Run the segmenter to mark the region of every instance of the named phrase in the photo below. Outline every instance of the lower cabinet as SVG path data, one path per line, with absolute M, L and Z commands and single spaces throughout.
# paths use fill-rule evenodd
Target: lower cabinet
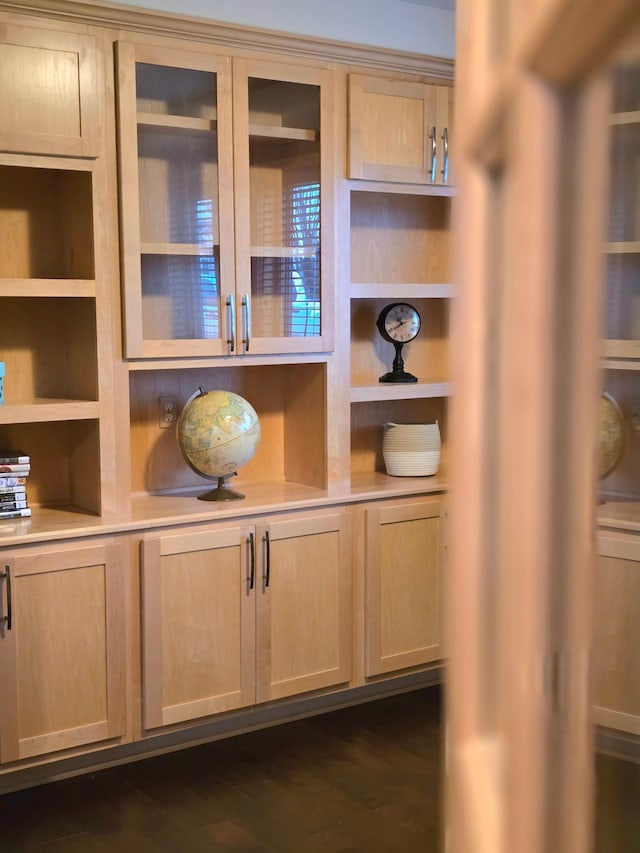
M 313 516 L 288 514 L 253 525 L 216 526 L 193 532 L 168 532 L 142 541 L 143 711 L 146 730 L 348 682 L 351 675 L 351 598 L 350 519 L 349 512 L 331 512 Z
M 366 508 L 365 517 L 365 675 L 369 677 L 435 662 L 443 658 L 441 613 L 442 583 L 441 577 L 444 553 L 442 530 L 442 501 L 433 497 L 420 500 L 407 500 Z
M 594 667 L 594 720 L 598 724 L 640 736 L 640 657 L 638 653 L 638 643 L 640 619 L 640 537 L 632 534 L 602 533 L 598 538 L 598 560 L 596 573 Z
M 0 560 L 0 760 L 3 764 L 60 750 L 107 741 L 123 735 L 125 727 L 124 656 L 124 622 L 125 588 L 121 549 L 116 540 L 96 544 L 87 542 L 80 546 L 46 547 L 4 552 Z

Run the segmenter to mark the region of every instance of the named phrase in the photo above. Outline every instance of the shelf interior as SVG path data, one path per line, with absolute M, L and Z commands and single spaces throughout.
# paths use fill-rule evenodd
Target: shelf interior
M 450 282 L 452 277 L 450 219 L 451 200 L 446 197 L 352 191 L 350 195 L 351 199 L 350 281 L 377 284 L 422 284 Z
M 446 400 L 442 398 L 419 399 L 355 403 L 351 405 L 351 477 L 365 477 L 376 472 L 384 474 L 385 470 L 382 449 L 385 423 L 432 423 L 437 420 L 440 428 L 442 447 L 441 453 L 443 462 L 446 454 L 447 428 L 447 409 Z
M 37 398 L 48 398 L 97 401 L 98 394 L 95 300 L 70 298 L 48 299 L 35 299 L 28 297 L 3 297 L 1 302 L 2 314 L 2 333 L 0 337 L 0 360 L 5 362 L 5 399 L 7 403 L 20 403 Z
M 416 299 L 411 301 L 421 315 L 421 327 L 417 337 L 403 348 L 402 354 L 405 364 L 405 370 L 417 376 L 419 383 L 444 382 L 448 378 L 449 327 L 449 299 Z M 351 386 L 377 385 L 379 377 L 391 369 L 395 354 L 394 346 L 383 339 L 375 324 L 380 312 L 388 303 L 389 299 L 373 299 L 369 300 L 352 300 L 351 305 Z
M 81 512 L 100 513 L 100 480 L 99 423 L 97 419 L 77 421 L 17 424 L 0 424 L 0 445 L 6 447 L 19 447 L 31 456 L 31 468 L 26 484 L 27 498 L 30 506 L 74 506 Z
M 0 279 L 95 279 L 94 258 L 92 192 L 92 174 L 88 171 L 0 165 L 0 243 L 3 248 L 0 258 Z
M 252 367 L 246 366 L 186 370 L 138 371 L 130 374 L 131 410 L 131 465 L 133 494 L 145 494 L 208 486 L 209 482 L 191 470 L 182 457 L 177 441 L 175 423 L 168 428 L 160 427 L 159 397 L 174 397 L 178 413 L 192 394 L 200 387 L 207 391 L 229 390 L 239 394 L 252 404 L 259 416 L 262 436 L 256 454 L 239 473 L 239 480 L 246 483 L 269 481 L 295 483 L 321 489 L 326 488 L 325 418 L 326 364 L 320 363 Z

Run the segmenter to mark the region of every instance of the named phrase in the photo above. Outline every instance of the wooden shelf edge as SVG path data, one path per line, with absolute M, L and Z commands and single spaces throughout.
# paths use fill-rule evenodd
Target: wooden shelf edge
M 609 123 L 612 125 L 617 125 L 640 124 L 640 110 L 635 110 L 633 111 L 629 111 L 614 113 L 609 116 Z
M 403 283 L 394 284 L 390 283 L 379 284 L 369 283 L 351 283 L 349 287 L 350 299 L 380 298 L 391 299 L 430 298 L 452 298 L 455 294 L 454 285 L 447 283 L 419 283 L 415 284 Z
M 286 141 L 318 141 L 318 132 L 313 129 L 266 125 L 262 125 L 257 123 L 249 123 L 249 135 L 252 137 Z
M 381 383 L 377 385 L 351 386 L 351 403 L 434 398 L 452 396 L 452 385 L 448 382 L 433 382 L 431 383 L 399 384 L 389 383 Z
M 626 369 L 638 369 L 633 366 L 633 362 L 640 359 L 640 341 L 628 339 L 605 339 L 601 341 L 600 350 L 600 356 L 602 360 L 616 360 L 628 361 L 630 366 Z
M 96 401 L 66 400 L 44 398 L 36 399 L 30 402 L 14 403 L 6 403 L 0 407 L 0 424 L 27 423 L 45 423 L 55 421 L 89 420 L 96 419 L 100 416 L 100 404 Z
M 217 121 L 193 117 L 187 117 L 165 114 L 138 112 L 137 117 L 137 124 L 148 129 L 155 129 L 159 131 L 165 130 L 189 133 L 194 132 L 208 134 L 215 134 L 217 131 Z
M 640 241 L 617 241 L 615 242 L 609 242 L 605 243 L 604 248 L 605 253 L 610 254 L 636 254 L 640 253 Z
M 95 280 L 76 279 L 55 279 L 0 279 L 0 296 L 11 297 L 23 297 L 46 298 L 67 297 L 92 298 L 96 297 L 96 285 Z
M 147 243 L 140 243 L 140 252 L 144 255 L 194 256 L 212 257 L 214 253 L 215 243 L 207 244 L 202 243 L 198 244 L 182 243 Z
M 275 246 L 252 246 L 250 250 L 251 257 L 295 258 L 300 257 L 313 257 L 318 253 L 319 249 L 312 247 L 297 247 Z
M 427 196 L 442 198 L 453 198 L 456 194 L 456 188 L 451 186 L 415 184 L 352 178 L 348 180 L 350 191 L 374 192 L 392 194 L 403 194 Z
M 596 522 L 599 528 L 613 528 L 634 531 L 640 531 L 640 499 L 636 500 L 620 500 L 613 498 L 607 499 L 596 508 Z

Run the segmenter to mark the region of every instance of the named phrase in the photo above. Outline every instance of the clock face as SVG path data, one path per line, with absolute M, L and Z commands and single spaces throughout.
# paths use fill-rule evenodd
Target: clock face
M 420 316 L 414 307 L 405 303 L 396 303 L 383 310 L 379 319 L 379 327 L 382 334 L 390 340 L 402 343 L 407 343 L 416 337 L 420 328 Z

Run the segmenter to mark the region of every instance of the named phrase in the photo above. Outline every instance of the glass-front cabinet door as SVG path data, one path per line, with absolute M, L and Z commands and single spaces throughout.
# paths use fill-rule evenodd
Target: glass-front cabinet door
M 126 357 L 133 358 L 221 355 L 235 351 L 233 328 L 234 299 L 233 170 L 231 60 L 201 53 L 177 51 L 119 41 L 117 46 L 121 212 L 121 238 L 123 263 Z
M 332 346 L 331 324 L 329 315 L 330 267 L 328 260 L 332 182 L 328 178 L 330 163 L 328 147 L 321 144 L 333 112 L 330 101 L 332 93 L 324 70 L 234 58 L 234 75 L 236 264 L 239 334 L 243 353 L 328 351 Z
M 326 179 L 331 163 L 328 152 L 321 150 L 321 133 L 332 113 L 326 70 L 221 57 L 204 52 L 176 50 L 123 41 L 117 44 L 120 185 L 126 357 L 132 359 L 316 352 L 331 349 L 327 250 L 333 181 Z

